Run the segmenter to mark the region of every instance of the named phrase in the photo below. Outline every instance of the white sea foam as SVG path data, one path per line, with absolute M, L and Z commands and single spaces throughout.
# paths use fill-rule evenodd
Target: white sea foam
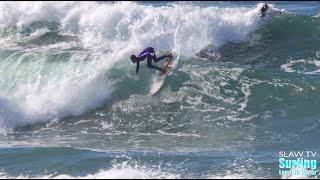
M 285 72 L 293 72 L 303 74 L 319 74 L 320 72 L 320 61 L 318 60 L 309 60 L 302 59 L 298 60 L 291 60 L 287 63 L 286 64 L 282 64 L 281 67 Z M 316 70 L 309 70 L 306 66 L 308 65 L 314 65 L 316 68 Z M 299 66 L 295 68 L 294 65 L 298 65 Z
M 16 177 L 11 176 L 6 174 L 7 173 L 0 172 L 0 178 L 5 179 L 17 178 L 18 179 L 32 178 L 41 179 L 49 179 L 47 178 L 54 179 L 170 179 L 179 178 L 180 176 L 179 174 L 175 174 L 161 171 L 161 169 L 155 168 L 150 168 L 142 166 L 134 165 L 129 165 L 128 162 L 122 162 L 124 163 L 114 165 L 111 169 L 107 170 L 101 170 L 98 172 L 93 174 L 89 174 L 82 176 L 74 176 L 65 174 L 61 174 L 59 175 L 53 174 L 41 176 L 36 176 L 36 177 L 25 175 L 20 175 Z
M 58 22 L 61 26 L 61 30 L 65 33 L 76 34 L 81 39 L 82 47 L 89 48 L 123 49 L 130 46 L 132 50 L 142 50 L 147 44 L 154 47 L 170 50 L 179 45 L 183 47 L 180 54 L 193 54 L 207 44 L 213 44 L 217 47 L 229 41 L 242 41 L 246 40 L 249 34 L 258 29 L 261 19 L 259 16 L 259 7 L 246 8 L 233 8 L 201 7 L 184 4 L 174 4 L 170 6 L 159 7 L 147 6 L 132 2 L 103 3 L 97 2 L 62 2 L 58 3 L 52 2 L 38 1 L 40 2 L 0 2 L 1 15 L 0 22 L 6 26 L 15 25 L 21 29 L 28 27 L 32 22 L 41 21 Z

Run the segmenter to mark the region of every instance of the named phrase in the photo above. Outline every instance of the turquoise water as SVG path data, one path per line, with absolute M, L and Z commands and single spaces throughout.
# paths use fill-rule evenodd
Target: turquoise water
M 319 136 L 319 109 L 320 35 L 319 2 L 270 2 L 269 14 L 263 19 L 259 15 L 260 2 L 145 2 L 0 2 L 0 178 L 297 178 L 319 178 L 318 174 L 314 176 L 296 175 L 279 175 L 279 152 L 305 152 L 302 158 L 320 160 L 317 153 L 314 157 L 306 156 L 308 151 L 316 152 L 319 148 L 317 141 Z M 159 56 L 170 50 L 178 58 L 176 68 L 155 96 L 148 96 L 156 74 L 142 62 L 138 78 L 134 76 L 136 66 L 129 61 L 130 54 L 138 54 L 143 48 L 153 46 Z M 298 159 L 292 156 L 288 159 Z

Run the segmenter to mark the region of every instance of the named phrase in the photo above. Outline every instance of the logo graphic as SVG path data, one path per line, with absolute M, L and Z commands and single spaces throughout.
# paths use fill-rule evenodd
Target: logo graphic
M 279 175 L 303 175 L 312 176 L 317 175 L 318 172 L 317 167 L 317 161 L 315 158 L 317 154 L 317 151 L 288 151 L 290 152 L 284 151 L 280 151 L 279 154 Z

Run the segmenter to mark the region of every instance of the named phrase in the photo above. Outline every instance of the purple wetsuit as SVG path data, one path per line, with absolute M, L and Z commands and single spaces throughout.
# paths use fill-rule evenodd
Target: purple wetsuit
M 145 60 L 146 57 L 147 59 L 147 67 L 151 69 L 155 69 L 161 71 L 162 69 L 156 66 L 152 65 L 152 60 L 156 63 L 165 58 L 165 57 L 169 57 L 166 55 L 162 56 L 158 58 L 156 56 L 153 48 L 151 47 L 149 47 L 145 49 L 137 56 L 137 60 L 136 73 L 138 73 L 139 69 L 140 60 L 141 61 Z

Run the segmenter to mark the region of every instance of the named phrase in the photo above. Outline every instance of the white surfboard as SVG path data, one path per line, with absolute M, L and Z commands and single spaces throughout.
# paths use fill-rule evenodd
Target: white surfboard
M 167 59 L 163 67 L 163 69 L 167 70 L 167 73 L 163 75 L 162 74 L 160 71 L 153 79 L 153 81 L 150 91 L 150 95 L 152 96 L 156 94 L 160 89 L 165 81 L 165 78 L 172 73 L 172 66 L 174 62 L 173 59 L 173 57 L 171 57 Z

